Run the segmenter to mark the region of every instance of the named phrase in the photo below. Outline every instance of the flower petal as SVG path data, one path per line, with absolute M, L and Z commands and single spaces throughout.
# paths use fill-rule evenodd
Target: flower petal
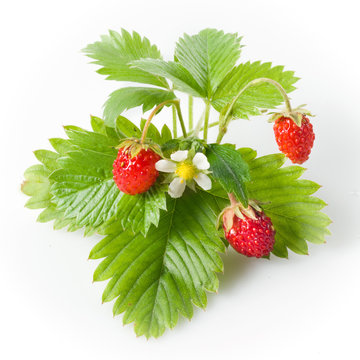
M 199 152 L 197 153 L 196 153 L 192 161 L 195 166 L 200 170 L 205 170 L 209 169 L 210 165 L 208 161 L 206 156 L 203 153 Z
M 199 176 L 194 177 L 194 179 L 199 186 L 203 189 L 206 190 L 210 190 L 212 185 L 211 183 L 211 179 L 205 174 L 201 173 L 197 175 Z
M 174 198 L 178 198 L 181 197 L 184 191 L 186 186 L 186 182 L 182 179 L 178 177 L 177 177 L 170 183 L 169 187 L 168 192 L 170 196 Z
M 158 161 L 157 161 L 155 165 L 156 170 L 163 172 L 170 173 L 175 172 L 176 168 L 176 164 L 175 163 L 168 160 L 163 159 Z
M 180 162 L 186 160 L 186 159 L 188 155 L 188 150 L 180 150 L 178 151 L 177 151 L 172 154 L 171 155 L 171 159 L 174 161 Z

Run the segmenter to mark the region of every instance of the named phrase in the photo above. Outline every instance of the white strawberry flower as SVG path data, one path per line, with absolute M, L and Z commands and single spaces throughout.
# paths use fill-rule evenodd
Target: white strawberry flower
M 188 150 L 179 150 L 170 155 L 171 160 L 163 159 L 158 161 L 155 166 L 158 171 L 168 173 L 174 173 L 174 177 L 170 183 L 168 192 L 171 197 L 176 198 L 181 197 L 187 185 L 192 188 L 194 188 L 193 180 L 204 190 L 211 190 L 211 180 L 207 175 L 210 165 L 206 157 L 203 153 L 198 152 L 191 158 Z

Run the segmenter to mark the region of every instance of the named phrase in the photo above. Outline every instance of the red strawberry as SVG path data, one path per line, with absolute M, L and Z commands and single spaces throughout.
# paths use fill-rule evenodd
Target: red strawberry
M 313 131 L 313 127 L 308 118 L 304 115 L 302 115 L 301 126 L 298 126 L 290 117 L 282 116 L 275 120 L 274 128 L 275 138 L 279 147 L 279 150 L 285 154 L 293 163 L 301 164 L 308 159 L 314 142 L 315 136 Z
M 224 215 L 223 226 L 226 238 L 234 249 L 238 252 L 249 257 L 256 257 L 258 258 L 269 255 L 273 248 L 275 240 L 275 231 L 272 225 L 271 219 L 261 212 L 257 211 L 253 211 L 254 215 L 250 217 L 243 213 L 242 214 L 243 219 L 242 219 L 230 212 L 230 216 L 234 216 L 231 222 L 230 221 L 231 226 L 228 230 L 225 225 L 228 221 L 226 212 Z
M 156 162 L 162 158 L 159 155 L 149 148 L 142 148 L 134 153 L 132 152 L 131 147 L 126 146 L 119 149 L 117 157 L 113 164 L 113 170 L 114 180 L 120 191 L 121 191 L 127 194 L 134 195 L 145 192 L 155 183 L 159 174 L 155 167 Z

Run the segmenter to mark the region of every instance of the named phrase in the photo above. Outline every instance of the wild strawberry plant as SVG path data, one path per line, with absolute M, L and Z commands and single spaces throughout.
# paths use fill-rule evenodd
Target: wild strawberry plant
M 298 79 L 293 72 L 269 63 L 253 62 L 239 63 L 241 39 L 237 34 L 228 34 L 212 29 L 206 29 L 193 36 L 185 35 L 177 41 L 173 61 L 164 61 L 157 47 L 135 32 L 131 34 L 124 30 L 119 33 L 113 31 L 83 50 L 99 67 L 98 72 L 110 80 L 132 82 L 135 86 L 123 87 L 111 93 L 104 106 L 103 119 L 91 116 L 91 131 L 70 125 L 65 127 L 66 137 L 49 139 L 54 150 L 36 150 L 35 155 L 40 163 L 26 170 L 22 191 L 31 198 L 25 203 L 28 208 L 43 209 L 38 218 L 40 222 L 54 221 L 54 229 L 68 228 L 69 232 L 83 228 L 85 235 L 100 234 L 104 237 L 90 252 L 90 259 L 102 259 L 94 274 L 94 281 L 108 281 L 103 296 L 103 301 L 114 301 L 113 315 L 123 314 L 123 323 L 134 322 L 137 335 L 158 337 L 167 329 L 175 326 L 180 315 L 191 319 L 194 305 L 204 308 L 207 302 L 206 291 L 217 292 L 219 283 L 216 273 L 224 270 L 221 255 L 229 244 L 246 256 L 269 257 L 270 253 L 286 259 L 289 249 L 298 254 L 308 254 L 307 242 L 323 243 L 330 220 L 321 210 L 327 204 L 312 195 L 320 188 L 316 183 L 300 178 L 305 169 L 297 165 L 284 167 L 285 155 L 281 153 L 258 157 L 255 150 L 221 143 L 232 121 L 262 114 L 285 103 L 286 110 L 273 112 L 269 121 L 274 121 L 275 138 L 281 150 L 295 163 L 302 163 L 308 158 L 314 141 L 314 133 L 305 109 L 291 107 L 287 94 L 295 89 L 294 85 Z M 141 113 L 152 110 L 139 127 L 123 116 L 124 110 L 141 107 Z M 171 108 L 170 124 L 158 129 L 152 121 L 163 107 Z M 202 99 L 204 104 L 203 116 L 194 125 L 192 109 L 194 97 Z M 181 92 L 189 95 L 187 119 L 183 117 L 184 107 L 177 95 Z M 217 142 L 208 143 L 208 128 L 218 126 Z M 218 120 L 210 125 L 209 116 L 211 107 L 218 111 Z

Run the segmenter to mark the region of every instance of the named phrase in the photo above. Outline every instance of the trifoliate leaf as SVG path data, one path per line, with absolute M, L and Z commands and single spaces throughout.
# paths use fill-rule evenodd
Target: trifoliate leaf
M 172 81 L 175 89 L 185 92 L 196 97 L 206 97 L 206 93 L 204 91 L 187 69 L 180 64 L 179 63 L 170 61 L 168 62 L 162 60 L 152 59 L 141 59 L 143 60 L 132 61 L 131 64 L 134 69 L 139 69 L 148 72 L 154 75 L 162 76 Z
M 187 318 L 191 318 L 193 314 L 193 304 L 204 309 L 207 302 L 206 291 L 216 291 L 218 287 L 218 279 L 215 273 L 223 270 L 222 260 L 217 252 L 223 252 L 225 247 L 218 235 L 215 225 L 217 214 L 221 211 L 219 204 L 213 196 L 202 191 L 195 193 L 189 191 L 179 199 L 168 199 L 167 212 L 162 214 L 158 228 L 151 227 L 145 238 L 141 233 L 135 235 L 129 231 L 123 231 L 121 225 L 117 222 L 107 229 L 107 236 L 91 250 L 90 258 L 94 259 L 105 258 L 96 269 L 94 276 L 95 281 L 110 280 L 103 294 L 103 301 L 110 301 L 116 299 L 113 310 L 115 316 L 124 312 L 123 322 L 126 324 L 134 322 L 137 335 L 159 337 L 166 328 L 173 328 L 178 321 L 179 313 Z
M 122 29 L 120 34 L 114 31 L 109 31 L 109 35 L 103 35 L 99 41 L 89 45 L 83 50 L 90 58 L 95 59 L 94 63 L 102 67 L 96 72 L 106 75 L 108 80 L 128 81 L 155 85 L 158 86 L 168 88 L 168 84 L 164 78 L 154 75 L 142 70 L 130 67 L 129 62 L 140 59 L 145 58 L 161 59 L 161 55 L 157 47 L 151 44 L 147 38 L 142 38 L 138 33 L 134 32 L 130 35 L 126 30 Z
M 278 66 L 272 67 L 272 63 L 262 63 L 258 61 L 253 63 L 249 62 L 236 66 L 225 78 L 219 86 L 212 99 L 212 104 L 217 111 L 221 112 L 223 108 L 229 104 L 243 87 L 247 85 L 249 82 L 258 78 L 268 78 L 279 82 L 288 94 L 296 88 L 293 85 L 298 79 L 292 71 L 284 71 L 284 66 Z M 249 116 L 261 114 L 260 109 L 262 108 L 269 109 L 274 108 L 282 103 L 283 99 L 280 93 L 272 84 L 266 83 L 251 86 L 243 93 L 235 104 L 230 115 L 234 118 L 239 118 L 248 119 Z
M 161 89 L 146 87 L 126 87 L 115 91 L 110 94 L 109 98 L 104 105 L 104 117 L 106 125 L 111 127 L 115 127 L 115 120 L 123 111 L 140 106 L 142 106 L 142 111 L 145 112 L 157 105 L 167 100 L 171 100 L 175 98 L 175 94 L 171 91 Z
M 198 34 L 191 36 L 185 34 L 183 38 L 180 38 L 176 46 L 175 55 L 178 61 L 189 71 L 200 86 L 208 99 L 211 99 L 212 95 L 226 75 L 233 67 L 236 63 L 240 55 L 240 38 L 235 34 L 224 34 L 224 32 L 213 29 L 204 29 Z
M 210 165 L 210 169 L 212 172 L 212 177 L 219 182 L 227 193 L 233 193 L 246 207 L 248 203 L 248 198 L 245 183 L 246 181 L 250 180 L 248 165 L 246 163 L 242 158 L 241 154 L 230 146 L 215 144 L 209 144 L 206 153 Z

